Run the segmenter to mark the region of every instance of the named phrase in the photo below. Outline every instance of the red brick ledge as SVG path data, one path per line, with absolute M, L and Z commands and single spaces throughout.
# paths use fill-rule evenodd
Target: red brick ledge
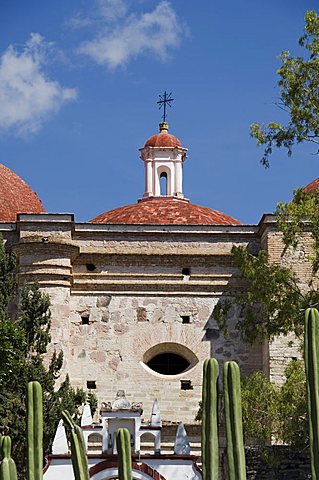
M 159 472 L 148 465 L 144 463 L 139 464 L 133 461 L 132 465 L 132 469 L 146 474 L 155 480 L 166 480 L 166 478 L 162 476 Z M 111 460 L 106 460 L 90 468 L 89 471 L 90 477 L 104 470 L 111 468 L 118 468 L 118 463 L 110 459 Z

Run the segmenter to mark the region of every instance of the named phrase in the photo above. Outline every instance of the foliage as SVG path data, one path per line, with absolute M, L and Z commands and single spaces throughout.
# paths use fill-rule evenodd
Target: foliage
M 221 300 L 214 309 L 214 318 L 222 331 L 227 335 L 228 331 L 228 318 L 231 307 L 236 304 L 241 308 L 240 316 L 234 328 L 240 332 L 241 338 L 247 343 L 252 344 L 263 339 L 272 339 L 277 335 L 282 334 L 287 335 L 291 330 L 299 337 L 303 331 L 303 310 L 319 300 L 319 293 L 311 288 L 308 293 L 302 293 L 299 288 L 295 274 L 288 268 L 278 265 L 270 265 L 267 261 L 267 255 L 264 251 L 260 251 L 257 256 L 250 254 L 246 248 L 241 246 L 233 246 L 232 251 L 234 263 L 240 272 L 239 278 L 247 283 L 248 288 L 236 294 L 233 300 Z
M 281 387 L 277 386 L 270 382 L 262 372 L 254 372 L 249 376 L 242 380 L 242 397 L 243 421 L 245 437 L 254 439 L 262 446 L 269 442 L 272 437 L 289 445 L 299 448 L 303 448 L 307 446 L 309 441 L 307 411 L 307 400 L 304 364 L 302 360 L 292 360 L 285 370 L 285 381 Z
M 266 377 L 263 372 L 257 371 L 242 380 L 242 399 L 243 425 L 245 438 L 251 438 L 256 440 L 259 445 L 263 446 L 268 442 L 273 434 L 278 439 L 280 430 L 279 414 L 278 409 L 280 402 L 280 394 L 278 389 Z
M 50 303 L 49 297 L 41 292 L 36 284 L 32 284 L 30 285 L 26 285 L 22 293 L 22 297 L 20 307 L 20 324 L 25 333 L 27 343 L 26 347 L 29 354 L 41 354 L 46 353 L 47 346 L 51 339 L 50 333 L 51 321 L 50 322 L 51 313 L 49 309 Z
M 283 240 L 286 247 L 290 247 L 297 248 L 302 238 L 302 234 L 307 231 L 310 233 L 313 242 L 312 247 L 313 252 L 309 260 L 311 261 L 313 274 L 317 273 L 319 266 L 319 190 L 310 191 L 308 192 L 303 189 L 297 189 L 294 193 L 294 197 L 292 201 L 288 203 L 279 203 L 275 212 L 278 226 L 283 234 Z
M 286 148 L 290 157 L 294 145 L 306 141 L 319 145 L 319 93 L 318 89 L 319 67 L 319 17 L 315 11 L 307 11 L 305 18 L 305 33 L 299 40 L 299 45 L 305 49 L 304 56 L 292 57 L 288 51 L 283 51 L 280 56 L 281 66 L 277 72 L 280 78 L 278 83 L 280 90 L 280 101 L 276 104 L 288 114 L 289 118 L 287 125 L 283 125 L 279 122 L 271 122 L 266 125 L 255 123 L 251 125 L 251 136 L 257 140 L 257 145 L 265 146 L 264 154 L 260 162 L 265 166 L 269 167 L 269 157 L 272 153 L 274 147 L 281 148 Z
M 307 407 L 307 398 L 305 374 L 303 361 L 299 360 L 292 360 L 285 370 L 286 381 L 282 386 L 280 392 L 280 419 L 282 427 L 281 437 L 283 442 L 301 448 L 305 447 L 308 443 L 309 439 Z

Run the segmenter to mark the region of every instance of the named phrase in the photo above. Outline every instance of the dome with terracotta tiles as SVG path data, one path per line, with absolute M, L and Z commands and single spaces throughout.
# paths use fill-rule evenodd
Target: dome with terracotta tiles
M 168 125 L 166 122 L 162 122 L 159 126 L 160 128 L 160 132 L 148 138 L 148 139 L 145 143 L 145 147 L 182 147 L 182 144 L 180 140 L 172 134 L 168 133 Z
M 207 207 L 199 206 L 191 203 L 187 200 L 183 199 L 163 197 L 153 197 L 155 198 L 141 199 L 138 203 L 113 209 L 98 216 L 91 220 L 92 223 L 118 224 L 157 225 L 240 225 L 241 222 L 225 214 Z
M 305 187 L 304 188 L 304 192 L 309 193 L 307 192 L 312 192 L 319 189 L 319 178 L 318 178 L 314 180 Z
M 92 223 L 117 224 L 157 225 L 241 225 L 239 221 L 225 214 L 207 207 L 199 206 L 191 203 L 188 199 L 184 198 L 182 177 L 183 173 L 183 165 L 187 157 L 187 150 L 176 137 L 168 133 L 168 125 L 165 121 L 159 125 L 161 131 L 147 140 L 144 147 L 140 149 L 141 154 L 140 158 L 143 160 L 145 173 L 145 188 L 143 197 L 135 204 L 119 207 L 101 214 L 91 220 Z M 163 147 L 173 147 L 166 150 L 163 156 Z
M 18 213 L 43 213 L 45 210 L 42 203 L 35 192 L 15 173 L 4 165 L 0 164 L 0 221 L 5 222 L 14 222 Z

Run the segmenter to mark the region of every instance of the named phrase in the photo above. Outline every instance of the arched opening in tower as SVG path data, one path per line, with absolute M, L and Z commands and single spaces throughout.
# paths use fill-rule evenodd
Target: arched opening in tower
M 167 174 L 166 172 L 162 172 L 160 175 L 160 195 L 163 196 L 167 196 Z

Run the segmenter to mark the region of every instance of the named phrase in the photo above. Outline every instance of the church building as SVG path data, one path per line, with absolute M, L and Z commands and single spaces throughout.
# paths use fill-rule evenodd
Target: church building
M 197 437 L 195 417 L 201 400 L 202 366 L 205 357 L 214 356 L 221 364 L 230 359 L 238 361 L 243 375 L 257 369 L 263 370 L 275 382 L 281 382 L 284 368 L 290 358 L 300 356 L 298 345 L 292 336 L 277 339 L 272 343 L 249 347 L 242 343 L 233 327 L 226 339 L 220 331 L 213 317 L 214 306 L 222 299 L 231 298 L 238 289 L 245 288 L 232 261 L 231 249 L 233 245 L 243 245 L 253 253 L 266 250 L 270 262 L 282 262 L 283 247 L 273 214 L 264 214 L 258 225 L 246 225 L 226 214 L 210 208 L 196 205 L 183 195 L 183 174 L 187 175 L 187 149 L 182 142 L 168 131 L 168 123 L 162 122 L 158 133 L 147 139 L 140 151 L 140 157 L 144 164 L 145 187 L 136 203 L 104 212 L 87 222 L 77 222 L 73 214 L 47 214 L 40 200 L 25 182 L 5 166 L 0 165 L 0 230 L 8 248 L 16 253 L 18 261 L 18 283 L 35 282 L 51 297 L 52 339 L 48 354 L 62 350 L 64 354 L 62 377 L 68 372 L 73 386 L 95 391 L 99 402 L 112 402 L 120 390 L 125 392 L 125 397 L 130 404 L 142 403 L 146 417 L 140 416 L 146 426 L 156 398 L 160 409 L 163 434 L 181 421 Z M 304 260 L 288 254 L 286 261 L 299 270 L 304 268 Z M 231 326 L 236 323 L 240 311 L 234 308 L 231 313 Z

